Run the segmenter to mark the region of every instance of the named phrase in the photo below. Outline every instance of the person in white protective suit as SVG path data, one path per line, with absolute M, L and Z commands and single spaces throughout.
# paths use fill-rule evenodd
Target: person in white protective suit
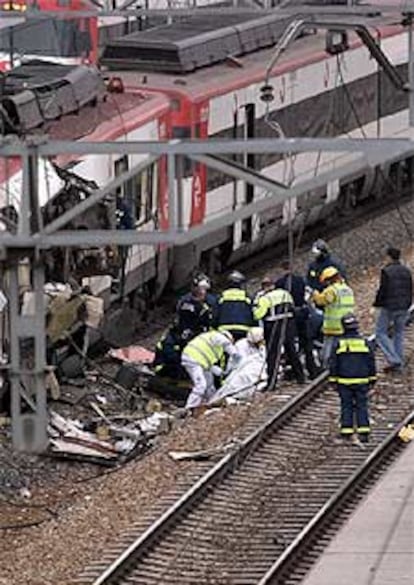
M 234 366 L 231 372 L 220 389 L 214 395 L 210 400 L 210 405 L 223 399 L 232 397 L 238 399 L 248 399 L 253 395 L 256 390 L 265 388 L 267 383 L 266 352 L 263 327 L 253 327 L 249 331 L 245 339 L 239 340 L 235 345 L 239 359 L 237 364 L 231 363 L 230 366 Z
M 265 354 L 265 348 L 264 331 L 262 327 L 252 327 L 248 332 L 246 337 L 236 342 L 235 345 L 237 352 L 241 359 L 255 355 L 258 353 Z
M 224 373 L 223 369 L 225 354 L 237 361 L 236 356 L 237 352 L 232 334 L 227 331 L 210 330 L 197 336 L 188 343 L 184 348 L 182 354 L 181 362 L 193 383 L 193 387 L 187 400 L 186 407 L 188 409 L 196 408 L 208 402 L 216 392 L 214 381 L 214 376 L 220 376 Z

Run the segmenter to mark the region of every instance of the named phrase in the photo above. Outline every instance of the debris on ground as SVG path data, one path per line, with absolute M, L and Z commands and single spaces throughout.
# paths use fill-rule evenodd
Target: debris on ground
M 209 459 L 218 455 L 222 455 L 236 448 L 238 443 L 232 442 L 212 448 L 195 451 L 171 451 L 168 453 L 169 457 L 176 461 L 192 460 L 196 461 Z
M 408 425 L 403 427 L 400 431 L 398 435 L 399 437 L 402 441 L 407 443 L 413 440 L 414 440 L 414 425 L 410 424 Z
M 160 434 L 168 433 L 172 423 L 172 417 L 166 413 L 160 412 L 155 412 L 145 417 L 127 422 L 127 424 L 114 424 L 98 405 L 91 401 L 90 406 L 99 417 L 99 422 L 89 420 L 85 422 L 63 416 L 54 411 L 50 412 L 50 422 L 48 428 L 51 454 L 67 458 L 107 465 L 116 465 L 128 460 L 137 454 L 140 454 L 152 446 L 154 437 Z
M 133 345 L 117 349 L 113 349 L 109 350 L 108 355 L 113 358 L 125 363 L 132 364 L 149 364 L 154 361 L 155 353 L 149 350 L 142 346 L 138 345 Z

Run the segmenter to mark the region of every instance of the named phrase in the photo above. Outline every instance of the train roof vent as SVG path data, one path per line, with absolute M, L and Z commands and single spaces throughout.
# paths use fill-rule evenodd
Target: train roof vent
M 252 14 L 205 16 L 198 16 L 178 21 L 146 31 L 133 33 L 111 41 L 105 47 L 101 62 L 109 67 L 118 67 L 165 72 L 184 73 L 222 61 L 231 56 L 239 56 L 275 44 L 292 18 L 275 14 L 258 18 L 256 12 Z
M 66 114 L 78 111 L 84 106 L 97 100 L 104 93 L 104 82 L 97 69 L 93 67 L 84 65 L 76 66 L 64 65 L 38 60 L 33 60 L 13 69 L 5 75 L 0 86 L 0 99 L 1 109 L 0 113 L 1 133 L 15 133 L 22 134 L 32 130 L 47 121 L 55 120 Z

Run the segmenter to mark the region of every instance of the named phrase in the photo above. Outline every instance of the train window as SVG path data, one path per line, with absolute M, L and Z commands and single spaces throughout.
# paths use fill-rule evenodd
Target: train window
M 81 57 L 91 50 L 91 39 L 87 28 L 82 27 L 79 23 L 74 20 L 58 20 L 45 18 L 40 20 L 32 21 L 19 24 L 13 27 L 6 28 L 0 31 L 0 50 L 17 55 L 35 55 L 69 57 Z

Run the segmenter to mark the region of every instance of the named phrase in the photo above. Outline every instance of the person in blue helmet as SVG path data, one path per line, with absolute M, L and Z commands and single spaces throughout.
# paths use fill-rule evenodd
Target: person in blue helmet
M 311 257 L 312 259 L 308 266 L 306 281 L 307 284 L 312 290 L 323 291 L 323 286 L 320 280 L 320 277 L 325 268 L 330 267 L 335 267 L 343 279 L 347 279 L 346 271 L 342 262 L 332 254 L 326 242 L 322 239 L 318 239 L 313 244 L 311 250 Z
M 177 304 L 176 311 L 176 321 L 179 334 L 185 333 L 186 340 L 187 342 L 201 333 L 208 331 L 213 325 L 214 307 L 215 298 L 208 294 L 211 287 L 210 281 L 207 276 L 203 274 L 199 274 L 193 278 L 191 286 L 191 291 L 180 298 Z
M 228 278 L 228 287 L 224 290 L 219 298 L 217 306 L 216 326 L 219 331 L 229 331 L 236 341 L 246 336 L 251 327 L 255 324 L 253 313 L 253 303 L 246 291 L 246 279 L 244 275 L 235 269 L 230 274 Z

